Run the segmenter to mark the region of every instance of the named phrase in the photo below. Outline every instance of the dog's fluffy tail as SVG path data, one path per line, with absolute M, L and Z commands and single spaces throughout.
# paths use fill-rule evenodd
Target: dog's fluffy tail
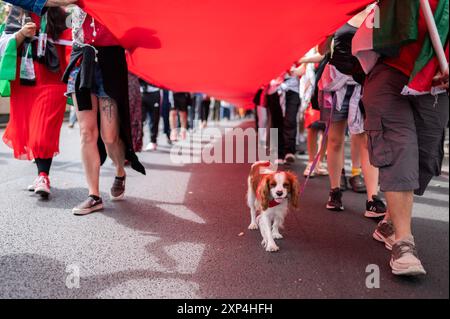
M 261 174 L 266 174 L 272 172 L 273 172 L 273 166 L 270 161 L 258 161 L 253 164 L 250 171 L 250 176 L 255 176 Z

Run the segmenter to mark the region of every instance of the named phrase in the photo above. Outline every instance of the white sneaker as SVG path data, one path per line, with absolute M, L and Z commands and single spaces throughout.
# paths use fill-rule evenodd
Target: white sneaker
M 145 151 L 156 151 L 157 149 L 157 144 L 155 143 L 150 143 L 146 146 Z
M 37 183 L 38 183 L 40 177 L 38 176 L 33 182 L 33 183 L 28 186 L 27 189 L 28 191 L 33 192 L 35 191 Z
M 34 192 L 42 197 L 46 198 L 51 194 L 50 187 L 50 181 L 48 177 L 49 176 L 39 176 L 35 187 Z
M 326 167 L 322 166 L 322 164 L 320 163 L 318 163 L 315 169 L 315 174 L 319 176 L 328 176 L 329 174 L 329 173 Z
M 304 177 L 309 177 L 307 176 L 313 177 L 317 174 L 315 172 L 311 172 L 311 168 L 313 163 L 309 162 L 311 163 L 308 163 L 303 173 Z

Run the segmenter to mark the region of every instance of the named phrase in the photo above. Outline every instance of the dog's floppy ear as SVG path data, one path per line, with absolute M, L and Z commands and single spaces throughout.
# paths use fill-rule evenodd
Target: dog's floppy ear
M 292 209 L 296 209 L 298 208 L 299 196 L 299 184 L 298 179 L 296 175 L 290 172 L 286 172 L 286 177 L 290 184 L 290 188 L 289 205 Z
M 259 185 L 257 191 L 257 198 L 260 203 L 261 207 L 263 211 L 267 210 L 269 206 L 270 188 L 269 181 L 270 183 L 270 175 L 266 175 L 268 176 L 264 176 Z

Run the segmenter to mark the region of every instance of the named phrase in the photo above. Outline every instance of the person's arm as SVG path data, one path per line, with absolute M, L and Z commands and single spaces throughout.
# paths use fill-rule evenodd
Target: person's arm
M 23 43 L 27 38 L 31 38 L 36 35 L 36 24 L 32 22 L 29 22 L 24 25 L 21 30 L 16 33 L 15 36 L 17 44 L 17 48 L 18 47 L 23 44 Z
M 302 58 L 298 61 L 300 64 L 309 63 L 319 63 L 323 60 L 324 56 L 318 53 L 317 54 L 310 56 L 306 57 L 306 56 Z
M 52 7 L 65 6 L 71 4 L 73 4 L 77 2 L 77 0 L 5 0 L 5 2 L 7 2 L 13 5 L 18 6 L 28 11 L 30 11 L 35 13 L 41 16 L 44 12 L 44 7 Z

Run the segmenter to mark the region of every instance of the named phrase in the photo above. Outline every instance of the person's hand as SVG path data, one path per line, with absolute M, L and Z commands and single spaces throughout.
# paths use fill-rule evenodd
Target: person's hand
M 24 36 L 26 38 L 30 38 L 35 36 L 36 34 L 37 27 L 35 23 L 33 22 L 29 22 L 25 24 L 20 31 L 20 34 Z
M 449 90 L 449 70 L 447 67 L 447 69 L 443 74 L 442 72 L 438 72 L 436 76 L 433 79 L 433 87 L 435 87 L 439 89 L 442 89 Z
M 75 4 L 78 0 L 48 0 L 46 4 L 44 5 L 47 7 L 57 7 L 66 6 L 71 4 Z

